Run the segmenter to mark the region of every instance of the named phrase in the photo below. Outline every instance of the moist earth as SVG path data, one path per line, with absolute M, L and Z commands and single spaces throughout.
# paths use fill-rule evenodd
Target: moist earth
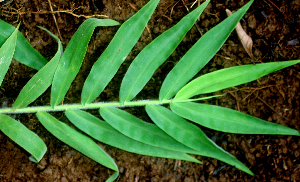
M 202 128 L 213 141 L 227 151 L 234 155 L 254 172 L 256 176 L 251 176 L 233 167 L 214 159 L 198 156 L 194 156 L 203 162 L 202 165 L 184 161 L 144 156 L 130 153 L 102 144 L 98 143 L 116 162 L 120 170 L 118 181 L 179 181 L 192 182 L 221 181 L 300 181 L 300 137 L 288 136 L 254 135 L 241 135 L 224 133 Z M 89 17 L 110 18 L 123 23 L 149 1 L 139 0 L 116 1 L 100 0 L 67 1 L 59 0 L 6 0 L 0 3 L 0 13 L 1 19 L 15 26 L 20 22 L 20 30 L 33 47 L 49 60 L 55 53 L 57 49 L 57 44 L 48 34 L 36 27 L 38 25 L 46 28 L 60 37 L 65 47 L 82 22 Z M 239 65 L 299 59 L 300 55 L 299 47 L 300 35 L 300 0 L 272 0 L 260 1 L 256 0 L 241 21 L 243 27 L 253 40 L 253 51 L 254 59 L 250 58 L 239 41 L 237 35 L 234 31 L 220 50 L 206 67 L 200 71 L 199 75 L 223 68 Z M 30 155 L 0 131 L 0 180 L 4 181 L 105 181 L 113 172 L 76 151 L 54 137 L 40 124 L 34 114 L 9 115 L 18 120 L 41 137 L 49 149 L 39 164 L 35 164 L 28 159 Z M 238 110 L 268 121 L 300 130 L 299 109 L 299 94 L 300 66 L 296 65 L 273 73 L 250 83 L 215 93 L 224 95 L 204 102 Z M 139 41 L 129 55 L 117 74 L 102 94 L 98 97 L 96 101 L 117 101 L 121 81 L 129 65 L 135 57 L 149 42 L 175 24 L 192 9 L 193 0 L 161 0 Z M 207 31 L 226 18 L 225 9 L 236 10 L 249 1 L 230 0 L 226 1 L 218 0 L 212 0 L 197 22 L 198 29 L 194 26 L 187 34 L 179 46 L 170 57 L 155 73 L 153 77 L 136 99 L 157 99 L 160 86 L 167 74 L 193 44 Z M 80 103 L 80 97 L 81 89 L 92 65 L 105 49 L 119 27 L 102 27 L 96 29 L 89 44 L 88 51 L 81 69 L 64 100 L 64 103 Z M 13 60 L 0 89 L 0 107 L 11 107 L 19 92 L 36 71 Z M 144 108 L 128 108 L 127 111 L 144 120 L 151 122 L 145 113 Z M 45 94 L 37 99 L 32 105 L 49 105 L 50 89 Z M 67 120 L 63 113 L 55 113 L 54 116 L 73 127 Z M 97 111 L 90 111 L 97 116 Z M 51 13 L 50 3 L 53 9 Z

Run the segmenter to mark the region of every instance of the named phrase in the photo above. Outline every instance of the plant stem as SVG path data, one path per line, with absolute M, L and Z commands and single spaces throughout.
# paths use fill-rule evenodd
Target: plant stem
M 182 100 L 174 99 L 159 101 L 161 100 L 141 100 L 125 102 L 126 103 L 122 104 L 119 102 L 102 102 L 92 103 L 84 105 L 80 104 L 68 104 L 55 106 L 53 109 L 51 106 L 35 106 L 22 108 L 18 109 L 8 108 L 1 108 L 0 110 L 0 114 L 11 114 L 30 113 L 34 113 L 43 111 L 48 112 L 52 112 L 70 110 L 94 109 L 98 109 L 102 107 L 132 107 L 137 106 L 154 105 L 158 105 L 169 104 L 172 102 L 189 102 L 203 100 L 222 96 L 224 95 L 214 95 L 216 96 L 211 96 L 194 99 L 186 99 Z
M 34 113 L 42 111 L 48 112 L 63 111 L 67 110 L 86 109 L 98 109 L 102 107 L 127 107 L 140 106 L 144 106 L 148 104 L 155 104 L 159 105 L 171 103 L 173 101 L 171 100 L 165 100 L 161 101 L 157 100 L 137 100 L 139 101 L 135 101 L 125 102 L 123 105 L 119 102 L 101 102 L 88 104 L 84 105 L 80 104 L 72 104 L 60 105 L 56 106 L 53 108 L 50 106 L 37 106 L 21 108 L 20 109 L 6 108 L 0 109 L 0 113 L 4 114 L 5 113 L 11 113 L 15 114 L 20 113 Z

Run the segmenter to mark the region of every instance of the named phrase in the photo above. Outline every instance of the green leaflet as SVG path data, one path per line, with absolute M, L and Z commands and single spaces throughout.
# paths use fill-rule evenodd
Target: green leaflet
M 214 143 L 205 135 L 201 129 L 183 119 L 168 109 L 161 106 L 147 105 L 146 110 L 151 119 L 155 122 L 155 124 L 168 134 L 179 142 L 183 143 L 185 145 L 198 151 L 201 155 L 209 157 L 215 158 L 222 161 L 234 166 L 243 171 L 251 175 L 254 175 L 246 166 L 229 153 L 225 151 Z
M 34 69 L 38 70 L 44 66 L 47 62 L 47 61 L 40 53 L 35 50 L 20 32 L 18 30 L 17 37 L 17 41 L 15 51 L 13 58 L 18 61 Z M 7 23 L 0 19 L 0 45 L 2 45 L 11 34 L 15 31 L 15 27 Z
M 127 56 L 140 37 L 159 1 L 160 0 L 151 0 L 139 11 L 124 23 L 122 25 L 119 29 L 107 48 L 106 49 L 95 63 L 92 68 L 84 84 L 81 97 L 81 103 L 84 105 L 91 102 L 98 97 L 116 73 L 120 66 L 125 60 Z
M 47 148 L 45 144 L 41 138 L 40 138 L 33 132 L 27 128 L 22 124 L 20 122 L 13 119 L 6 115 L 2 114 L 0 114 L 0 130 L 11 139 L 19 145 L 33 156 L 36 162 L 39 162 L 47 151 Z
M 128 137 L 140 142 L 153 146 L 166 149 L 172 151 L 176 151 L 177 153 L 176 159 L 180 159 L 188 161 L 200 162 L 190 156 L 184 153 L 195 153 L 195 151 L 178 142 L 169 136 L 161 130 L 155 125 L 145 122 L 126 112 L 116 108 L 101 108 L 100 111 L 101 116 L 113 127 L 120 132 Z
M 119 25 L 119 23 L 113 20 L 107 19 L 102 19 L 90 18 L 83 22 L 70 41 L 65 50 L 58 65 L 53 79 L 53 83 L 51 91 L 51 106 L 53 107 L 60 103 L 63 99 L 69 88 L 72 82 L 75 78 L 80 68 L 85 55 L 87 50 L 88 43 L 95 28 L 99 26 L 110 26 Z
M 197 19 L 203 11 L 209 2 L 210 1 L 205 1 L 202 5 L 186 16 L 178 23 L 170 29 L 162 34 L 154 40 L 146 47 L 143 49 L 131 64 L 127 71 L 120 88 L 120 102 L 123 103 L 129 101 L 135 97 L 142 89 L 151 78 L 155 71 L 159 66 L 165 62 L 179 44 L 186 34 L 191 28 L 194 24 Z
M 108 178 L 105 182 L 111 182 L 115 181 L 118 177 L 119 175 L 119 171 L 116 171 L 113 175 Z
M 38 112 L 36 115 L 44 127 L 51 133 L 60 140 L 82 153 L 88 157 L 94 160 L 100 164 L 115 171 L 118 171 L 117 165 L 111 157 L 96 144 L 93 140 L 86 136 L 81 134 L 70 127 L 64 123 L 61 122 L 49 114 L 45 112 Z
M 18 24 L 18 26 L 5 42 L 1 47 L 0 50 L 0 87 L 2 83 L 5 76 L 7 72 L 13 57 L 15 49 L 17 38 L 17 34 L 19 26 Z
M 212 105 L 203 104 L 188 102 L 186 103 L 172 103 L 171 106 L 172 111 L 178 115 L 190 120 L 203 126 L 219 131 L 241 134 L 266 134 L 291 135 L 300 136 L 300 133 L 296 130 L 283 126 L 265 121 L 260 119 L 237 111 L 230 109 Z
M 176 159 L 181 159 L 186 160 L 186 156 L 188 155 L 164 149 L 157 147 L 145 144 L 146 143 L 139 142 L 124 135 L 114 128 L 107 123 L 88 113 L 83 111 L 77 110 L 67 110 L 65 113 L 67 117 L 74 125 L 87 134 L 93 138 L 101 142 L 114 147 L 130 152 L 149 156 L 169 158 Z M 191 157 L 187 157 L 195 162 L 199 163 L 201 162 Z M 180 157 L 183 155 L 185 157 Z
M 31 102 L 35 101 L 40 95 L 44 93 L 51 84 L 53 79 L 54 74 L 56 70 L 57 66 L 63 52 L 63 48 L 61 43 L 58 37 L 57 37 L 49 31 L 47 29 L 40 27 L 42 29 L 52 36 L 58 43 L 58 50 L 54 57 L 41 69 L 31 78 L 23 88 L 14 103 L 13 108 L 16 109 L 28 106 Z
M 300 60 L 295 60 L 293 61 L 286 61 L 280 62 L 264 63 L 253 65 L 249 65 L 239 66 L 223 69 L 206 74 L 197 78 L 189 83 L 180 90 L 176 95 L 174 100 L 184 100 L 200 94 L 210 93 L 231 87 L 250 82 L 257 79 L 270 73 L 284 68 L 298 63 L 300 62 Z
M 224 20 L 202 36 L 197 42 L 182 58 L 170 72 L 167 76 L 162 85 L 159 95 L 159 99 L 162 100 L 168 99 L 172 97 L 191 79 L 204 67 L 217 52 L 228 38 L 230 34 L 234 29 L 236 25 L 248 9 L 253 2 L 252 0 L 245 5 L 239 10 L 229 17 Z

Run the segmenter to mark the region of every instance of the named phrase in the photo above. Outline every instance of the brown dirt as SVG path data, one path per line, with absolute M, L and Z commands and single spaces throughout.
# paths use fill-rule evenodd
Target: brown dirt
M 125 152 L 99 143 L 115 160 L 121 172 L 119 181 L 183 181 L 187 182 L 202 181 L 300 181 L 300 142 L 299 137 L 285 136 L 251 135 L 239 135 L 223 133 L 205 129 L 209 137 L 244 163 L 255 173 L 254 178 L 232 167 L 214 159 L 196 156 L 205 163 L 201 165 L 189 162 L 143 156 Z M 45 142 L 49 150 L 38 165 L 28 160 L 29 154 L 0 132 L 0 181 L 105 181 L 113 172 L 84 156 L 66 145 L 55 138 L 40 125 L 34 114 L 24 114 L 22 115 L 11 115 L 40 136 Z M 224 97 L 209 100 L 209 103 L 235 109 L 269 121 L 300 130 L 299 109 L 299 94 L 300 66 L 297 65 L 264 77 L 254 82 L 220 92 L 227 93 Z M 242 24 L 254 41 L 254 55 L 258 62 L 265 62 L 298 59 L 300 58 L 299 44 L 300 36 L 299 24 L 300 0 L 294 0 L 290 1 L 269 0 L 265 1 L 255 1 L 243 19 Z M 16 26 L 18 22 L 22 22 L 20 30 L 34 47 L 48 59 L 54 55 L 57 47 L 56 42 L 44 32 L 36 28 L 36 24 L 42 26 L 59 35 L 52 14 L 44 11 L 50 11 L 48 1 L 42 0 L 16 0 L 4 6 L 8 0 L 1 4 L 0 18 Z M 148 25 L 149 31 L 145 30 L 141 38 L 128 57 L 116 76 L 98 99 L 99 101 L 118 100 L 118 91 L 121 80 L 130 63 L 140 50 L 161 33 L 176 23 L 187 13 L 182 1 L 168 0 L 162 0 L 159 5 Z M 73 12 L 87 16 L 97 14 L 107 15 L 112 19 L 123 22 L 130 17 L 148 1 L 141 0 L 117 1 L 99 0 L 67 1 L 53 0 L 51 2 L 54 10 L 69 10 L 80 7 Z M 78 102 L 82 86 L 92 64 L 106 47 L 116 31 L 118 27 L 97 28 L 90 43 L 84 64 L 64 101 L 66 103 L 73 103 Z M 137 98 L 148 99 L 157 99 L 159 87 L 168 72 L 180 58 L 196 41 L 201 35 L 194 27 L 164 65 L 156 72 L 154 76 Z M 243 48 L 234 32 L 212 61 L 202 70 L 200 74 L 231 66 L 253 63 Z M 0 103 L 2 107 L 10 107 L 21 89 L 36 71 L 14 61 L 0 89 Z M 211 2 L 198 23 L 201 31 L 205 32 L 221 21 L 226 17 L 225 8 L 234 10 L 244 5 L 246 1 L 230 0 L 226 2 L 220 0 Z M 78 18 L 70 14 L 62 13 L 55 14 L 64 45 L 68 42 L 80 24 L 84 21 L 84 17 Z M 142 107 L 127 110 L 145 120 L 149 120 Z M 38 99 L 33 105 L 49 104 L 49 89 L 46 94 Z M 54 115 L 62 121 L 67 122 L 62 112 Z M 190 5 L 194 1 L 188 0 L 185 4 Z M 32 12 L 41 12 L 36 14 Z

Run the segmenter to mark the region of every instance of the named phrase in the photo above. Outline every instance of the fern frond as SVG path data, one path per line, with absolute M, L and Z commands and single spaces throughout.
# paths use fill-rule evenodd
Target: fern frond
M 36 61 L 40 65 L 34 68 L 39 69 L 41 65 L 45 65 L 24 87 L 15 102 L 13 108 L 0 108 L 0 113 L 17 113 L 31 112 L 35 113 L 42 125 L 57 138 L 99 163 L 115 171 L 116 171 L 107 181 L 114 181 L 119 175 L 118 167 L 111 157 L 96 144 L 91 138 L 109 145 L 131 152 L 146 155 L 191 161 L 198 163 L 202 163 L 188 154 L 201 155 L 218 159 L 235 167 L 251 175 L 254 175 L 244 164 L 210 140 L 200 128 L 191 122 L 219 131 L 243 134 L 282 134 L 300 136 L 299 131 L 272 123 L 230 109 L 195 102 L 219 96 L 197 97 L 199 95 L 213 92 L 252 81 L 277 70 L 299 63 L 300 60 L 240 66 L 220 70 L 204 75 L 189 82 L 210 60 L 224 43 L 234 28 L 253 2 L 252 0 L 235 13 L 201 37 L 197 42 L 182 58 L 170 72 L 162 84 L 158 100 L 131 100 L 142 90 L 156 70 L 173 52 L 209 2 L 206 2 L 184 18 L 175 26 L 158 37 L 143 50 L 135 59 L 130 66 L 121 84 L 120 91 L 120 101 L 91 103 L 98 97 L 114 76 L 141 35 L 146 25 L 160 0 L 151 0 L 137 13 L 121 25 L 110 44 L 94 64 L 84 84 L 81 96 L 81 103 L 65 105 L 58 105 L 64 98 L 79 70 L 86 53 L 88 44 L 94 30 L 98 26 L 111 26 L 118 25 L 117 21 L 110 20 L 88 19 L 80 26 L 63 53 L 59 39 L 50 32 L 47 32 L 58 41 L 58 51 L 47 65 L 42 57 L 40 62 L 35 59 L 41 56 L 27 46 L 23 38 L 19 38 L 19 32 L 15 31 L 0 50 L 8 61 L 3 64 L 0 59 L 0 70 L 4 70 L 0 75 L 1 83 L 14 53 L 14 45 L 16 44 L 15 57 L 29 66 Z M 0 114 L 0 130 L 34 156 L 35 161 L 39 161 L 45 153 L 46 149 L 45 144 L 34 134 L 24 126 L 6 115 Z M 153 120 L 154 124 L 145 122 L 135 116 L 115 107 L 132 107 L 135 106 L 144 106 L 148 115 Z M 42 106 L 26 107 L 40 96 L 51 85 L 51 106 Z M 80 130 L 91 137 L 85 136 L 46 112 L 65 111 L 66 117 Z M 33 62 L 28 62 L 27 58 L 17 57 L 23 54 L 19 47 L 25 46 L 24 50 L 32 52 Z M 99 112 L 104 121 L 84 111 L 86 109 L 100 109 Z M 0 43 L 7 35 L 0 32 Z M 12 32 L 10 26 L 4 25 L 8 30 Z M 21 138 L 16 132 L 22 132 Z M 169 109 L 160 105 L 168 105 Z M 29 140 L 34 142 L 25 143 Z M 0 21 L 0 25 L 4 22 Z
M 15 51 L 13 58 L 21 63 L 26 65 L 32 68 L 37 70 L 41 69 L 44 65 L 46 65 L 48 61 L 38 52 L 36 51 L 26 39 L 19 31 L 17 34 L 17 41 Z M 7 23 L 0 19 L 0 26 L 2 31 L 0 31 L 0 45 L 2 45 L 15 30 L 15 27 Z

